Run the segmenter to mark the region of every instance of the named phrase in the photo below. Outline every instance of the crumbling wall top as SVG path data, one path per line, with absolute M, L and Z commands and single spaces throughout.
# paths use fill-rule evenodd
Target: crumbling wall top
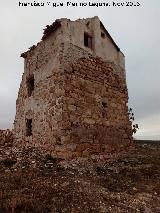
M 104 60 L 108 60 L 113 61 L 117 64 L 124 68 L 125 66 L 124 60 L 124 56 L 120 49 L 115 42 L 107 30 L 97 16 L 95 16 L 95 17 L 83 19 L 78 19 L 74 21 L 69 20 L 71 19 L 64 18 L 58 19 L 50 25 L 48 25 L 45 27 L 41 41 L 35 45 L 29 48 L 29 50 L 21 54 L 21 57 L 26 58 L 28 55 L 28 53 L 34 53 L 34 51 L 37 46 L 41 46 L 41 43 L 47 41 L 47 38 L 51 38 L 53 43 L 55 39 L 51 37 L 54 37 L 53 33 L 59 32 L 58 33 L 61 38 L 57 39 L 59 43 L 64 41 L 64 43 L 69 42 L 84 49 L 85 49 L 92 54 L 94 54 L 94 53 L 98 56 L 103 58 Z M 86 38 L 87 40 L 87 46 L 86 43 Z M 86 37 L 83 35 L 87 35 Z
M 49 35 L 61 26 L 61 21 L 60 20 L 56 20 L 56 21 L 51 24 L 52 25 L 47 25 L 45 29 L 44 30 L 42 40 L 43 40 L 49 36 Z

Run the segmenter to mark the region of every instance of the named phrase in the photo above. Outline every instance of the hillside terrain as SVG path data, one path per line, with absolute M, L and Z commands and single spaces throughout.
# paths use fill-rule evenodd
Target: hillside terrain
M 31 212 L 36 213 L 60 213 L 64 212 L 69 213 L 108 213 L 106 212 L 124 213 L 129 212 L 160 213 L 160 144 L 136 144 L 134 149 L 120 157 L 112 157 L 106 161 L 101 162 L 94 159 L 88 159 L 81 158 L 77 160 L 73 160 L 68 162 L 48 154 L 46 155 L 32 148 L 19 151 L 14 148 L 12 142 L 8 143 L 1 143 L 0 148 L 0 213 L 8 213 L 10 212 L 21 213 Z

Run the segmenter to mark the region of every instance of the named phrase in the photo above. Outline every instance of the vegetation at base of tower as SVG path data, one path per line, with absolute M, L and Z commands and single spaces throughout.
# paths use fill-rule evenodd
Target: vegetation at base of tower
M 128 110 L 129 119 L 132 123 L 132 134 L 134 134 L 138 131 L 139 127 L 138 124 L 134 124 L 133 122 L 135 121 L 133 110 L 134 109 L 130 108 Z

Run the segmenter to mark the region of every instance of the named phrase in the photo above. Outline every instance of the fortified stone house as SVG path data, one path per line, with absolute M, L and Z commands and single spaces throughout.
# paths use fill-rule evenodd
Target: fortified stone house
M 98 17 L 80 19 L 73 21 L 66 19 L 59 19 L 49 26 L 47 25 L 41 41 L 36 46 L 32 46 L 29 50 L 21 55 L 24 59 L 24 72 L 21 83 L 16 104 L 16 115 L 14 125 L 16 138 L 21 144 L 23 140 L 28 144 L 42 148 L 59 156 L 66 158 L 99 154 L 105 157 L 105 153 L 114 151 L 115 149 L 119 151 L 122 150 L 132 142 L 132 136 L 131 123 L 128 116 L 128 96 L 126 84 L 124 56 Z

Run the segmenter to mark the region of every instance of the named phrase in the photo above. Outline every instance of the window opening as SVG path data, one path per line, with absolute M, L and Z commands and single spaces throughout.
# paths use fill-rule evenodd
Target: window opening
M 27 86 L 28 96 L 30 97 L 32 94 L 34 90 L 34 85 L 35 87 L 34 83 L 35 85 L 34 80 L 34 76 L 30 76 L 32 77 L 28 78 L 27 82 Z
M 105 102 L 102 102 L 102 105 L 105 109 L 107 105 Z
M 101 33 L 101 37 L 104 38 L 105 38 L 105 35 L 102 31 Z
M 32 119 L 27 119 L 26 122 L 26 136 L 32 136 Z
M 84 33 L 84 46 L 91 48 L 92 48 L 92 36 L 91 36 L 86 33 Z

